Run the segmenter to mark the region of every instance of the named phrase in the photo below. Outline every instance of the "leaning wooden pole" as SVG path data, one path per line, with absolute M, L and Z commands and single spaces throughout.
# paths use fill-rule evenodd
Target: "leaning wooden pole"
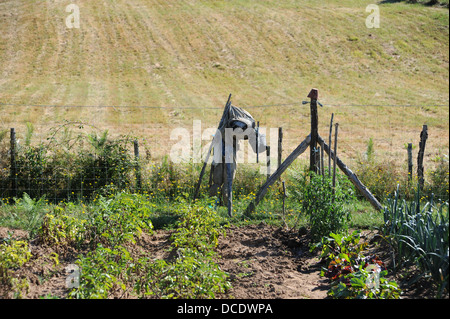
M 279 167 L 267 180 L 259 190 L 255 198 L 248 206 L 245 213 L 247 215 L 251 214 L 267 192 L 269 187 L 273 185 L 280 177 L 285 170 L 290 166 L 295 159 L 299 156 L 310 146 L 311 140 L 311 135 L 308 135 L 304 141 L 293 151 Z
M 379 202 L 366 186 L 361 183 L 356 174 L 353 173 L 337 156 L 335 157 L 334 153 L 321 137 L 320 138 L 320 134 L 318 138 L 319 139 L 319 143 L 323 144 L 325 152 L 331 157 L 335 159 L 337 165 L 341 170 L 350 180 L 355 186 L 371 204 L 373 207 L 379 211 L 382 210 L 382 206 Z

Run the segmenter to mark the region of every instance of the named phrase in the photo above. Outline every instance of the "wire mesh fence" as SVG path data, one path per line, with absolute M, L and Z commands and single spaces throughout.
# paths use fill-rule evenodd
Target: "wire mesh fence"
M 64 122 L 41 131 L 41 125 L 34 134 L 40 134 L 38 143 L 30 143 L 26 125 L 18 128 L 17 135 L 21 137 L 20 143 L 14 140 L 10 131 L 3 128 L 7 125 L 12 127 L 13 119 L 6 123 L 4 118 L 0 132 L 0 201 L 10 202 L 15 198 L 20 198 L 25 193 L 34 198 L 45 196 L 49 201 L 56 202 L 67 200 L 94 200 L 97 196 L 118 190 L 164 194 L 167 198 L 192 195 L 202 164 L 196 163 L 173 164 L 166 155 L 157 161 L 153 161 L 142 137 L 123 135 L 111 137 L 107 130 L 81 121 Z M 386 140 L 378 139 L 379 144 L 389 144 L 387 149 L 393 153 L 403 153 L 400 157 L 406 160 L 393 166 L 389 160 L 371 161 L 366 158 L 364 161 L 356 160 L 352 163 L 352 169 L 372 192 L 381 200 L 395 189 L 399 183 L 411 189 L 417 185 L 414 178 L 410 178 L 407 166 L 407 150 L 397 149 L 393 142 L 400 145 L 410 141 L 412 136 L 419 140 L 420 126 L 412 133 L 410 128 L 397 127 L 396 123 L 382 122 L 391 118 L 393 113 L 406 118 L 419 116 L 410 112 L 411 108 L 422 107 L 413 105 L 382 106 L 393 108 L 392 114 L 379 115 L 365 124 L 361 119 L 370 116 L 376 111 L 367 106 L 358 106 L 360 114 L 351 117 L 353 110 L 343 105 L 328 105 L 331 109 L 321 108 L 320 123 L 319 130 L 327 131 L 328 113 L 336 112 L 337 118 L 345 118 L 345 122 L 340 125 L 340 133 L 343 137 L 340 141 L 340 151 L 343 156 L 355 158 L 354 154 L 366 152 L 359 146 L 355 147 L 354 138 L 362 139 L 361 135 L 370 136 L 377 127 L 386 127 L 386 131 L 401 132 L 410 135 L 402 142 L 397 140 L 395 133 Z M 308 110 L 296 109 L 302 103 L 289 103 L 257 106 L 249 107 L 263 123 L 274 117 L 272 113 L 263 110 L 271 109 L 278 113 L 281 107 L 285 112 L 294 112 L 298 118 L 292 117 L 279 123 L 285 127 L 283 151 L 284 159 L 306 133 L 297 128 L 310 124 Z M 434 168 L 430 169 L 430 157 L 426 158 L 426 173 L 424 193 L 448 200 L 449 177 L 448 170 L 448 151 L 444 149 L 441 154 L 433 154 Z M 255 192 L 267 177 L 252 171 L 243 173 L 237 192 Z M 426 111 L 423 115 L 423 122 L 432 122 L 432 128 L 448 125 L 448 120 L 441 120 L 435 113 Z M 433 131 L 430 135 L 429 147 L 438 142 L 445 145 Z M 276 149 L 272 153 L 272 174 L 276 169 L 278 155 Z M 70 127 L 80 127 L 91 128 L 91 132 L 70 129 Z M 167 149 L 167 141 L 151 141 L 152 145 L 159 143 Z M 201 186 L 205 189 L 208 183 L 207 178 Z M 141 155 L 139 151 L 138 138 L 141 145 Z M 153 108 L 143 107 L 152 113 Z M 254 182 L 258 177 L 262 183 Z M 210 109 L 220 111 L 220 107 Z M 346 149 L 345 155 L 341 150 Z M 55 108 L 61 106 L 47 106 Z

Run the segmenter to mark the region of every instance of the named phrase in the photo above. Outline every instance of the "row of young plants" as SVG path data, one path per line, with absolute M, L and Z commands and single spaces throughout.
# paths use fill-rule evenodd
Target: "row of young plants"
M 225 293 L 231 286 L 226 273 L 221 270 L 216 262 L 219 257 L 214 249 L 217 245 L 219 237 L 225 234 L 224 227 L 220 225 L 220 218 L 212 207 L 212 203 L 199 203 L 191 204 L 181 199 L 174 203 L 177 221 L 170 239 L 169 258 L 161 259 L 151 255 L 137 244 L 142 234 L 152 235 L 154 228 L 152 221 L 154 214 L 153 205 L 148 196 L 119 192 L 107 197 L 100 197 L 97 204 L 86 209 L 79 214 L 71 214 L 72 206 L 49 206 L 52 210 L 44 215 L 36 232 L 36 243 L 52 247 L 56 264 L 59 256 L 71 247 L 86 253 L 79 255 L 75 263 L 79 270 L 79 277 L 75 278 L 67 297 L 75 299 L 103 299 L 116 297 L 149 298 L 213 298 L 219 293 Z M 0 243 L 0 287 L 7 288 L 3 293 L 8 294 L 12 291 L 16 292 L 13 297 L 21 297 L 29 286 L 26 278 L 20 280 L 13 274 L 32 258 L 27 241 L 10 240 Z M 30 206 L 37 202 L 26 197 Z
M 155 258 L 144 251 L 137 253 L 132 251 L 129 243 L 135 243 L 141 231 L 151 233 L 153 228 L 149 218 L 149 211 L 146 207 L 149 203 L 143 196 L 120 193 L 112 199 L 106 200 L 102 198 L 100 202 L 100 211 L 93 219 L 94 223 L 84 229 L 90 229 L 90 243 L 96 243 L 96 248 L 84 256 L 80 256 L 76 263 L 80 267 L 81 275 L 78 288 L 74 288 L 69 294 L 69 298 L 110 298 L 114 296 L 122 297 L 126 295 L 131 295 L 137 298 L 214 298 L 216 293 L 223 293 L 230 287 L 226 273 L 222 272 L 215 262 L 217 256 L 214 251 L 221 228 L 217 223 L 218 219 L 215 215 L 215 211 L 203 206 L 184 204 L 179 205 L 179 221 L 176 229 L 171 238 L 172 243 L 170 248 L 173 258 L 168 260 Z M 129 209 L 130 215 L 124 214 Z
M 427 278 L 433 282 L 437 287 L 437 297 L 441 297 L 445 290 L 448 292 L 449 270 L 449 201 L 434 201 L 433 196 L 428 200 L 422 200 L 420 189 L 419 187 L 414 200 L 408 201 L 402 198 L 398 188 L 395 194 L 389 200 L 383 211 L 384 221 L 383 232 L 389 242 L 395 253 L 393 263 L 394 270 L 397 270 L 413 266 L 417 267 L 418 272 L 410 282 L 413 283 L 422 278 Z

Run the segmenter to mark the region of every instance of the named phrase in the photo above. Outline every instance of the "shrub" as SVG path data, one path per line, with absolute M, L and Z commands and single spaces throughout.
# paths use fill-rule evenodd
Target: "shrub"
M 300 195 L 300 199 L 302 203 L 302 211 L 308 216 L 312 239 L 317 241 L 331 232 L 339 233 L 347 230 L 351 217 L 350 212 L 346 207 L 345 203 L 349 201 L 353 200 L 354 192 L 352 187 L 344 182 L 337 183 L 333 194 L 332 180 L 328 177 L 324 177 L 311 172 L 310 175 L 310 181 L 305 186 L 303 191 Z

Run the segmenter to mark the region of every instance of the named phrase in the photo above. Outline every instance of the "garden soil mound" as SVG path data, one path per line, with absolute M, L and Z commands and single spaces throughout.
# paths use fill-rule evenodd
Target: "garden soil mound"
M 320 275 L 320 269 L 319 260 L 316 256 L 309 253 L 308 247 L 309 243 L 304 236 L 298 236 L 297 232 L 286 232 L 280 228 L 262 224 L 243 227 L 230 227 L 227 231 L 227 235 L 219 241 L 218 251 L 221 257 L 219 264 L 223 270 L 230 274 L 230 278 L 233 286 L 229 294 L 235 298 L 252 299 L 321 299 L 326 298 L 329 286 Z

